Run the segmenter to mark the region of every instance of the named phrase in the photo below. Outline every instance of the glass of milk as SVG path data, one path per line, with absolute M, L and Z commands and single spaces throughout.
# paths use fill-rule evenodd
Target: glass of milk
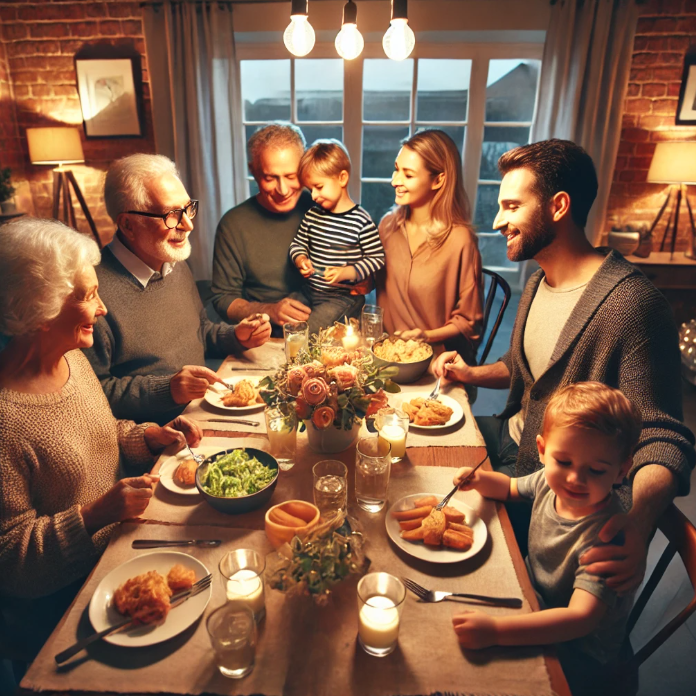
M 253 670 L 255 659 L 256 627 L 252 611 L 244 603 L 228 602 L 211 613 L 207 620 L 206 624 L 212 646 L 215 652 L 216 663 L 220 671 L 225 677 L 237 679 L 243 678 Z
M 385 408 L 379 410 L 375 417 L 375 426 L 379 434 L 380 440 L 390 444 L 392 462 L 399 462 L 404 458 L 406 451 L 406 442 L 409 426 L 409 418 L 405 412 L 392 408 Z
M 365 575 L 358 584 L 357 591 L 359 620 L 358 641 L 361 646 L 368 654 L 379 657 L 389 655 L 397 647 L 399 627 L 406 596 L 405 585 L 396 577 L 384 572 L 376 572 Z
M 257 552 L 251 549 L 236 549 L 225 554 L 219 564 L 219 569 L 222 576 L 228 601 L 232 601 L 245 605 L 252 611 L 255 622 L 259 623 L 265 615 L 265 596 L 263 575 L 265 568 L 265 558 Z
M 307 322 L 297 322 L 295 323 L 287 323 L 283 325 L 283 331 L 284 335 L 286 360 L 290 362 L 296 358 L 300 350 L 307 349 L 308 345 L 309 331 Z

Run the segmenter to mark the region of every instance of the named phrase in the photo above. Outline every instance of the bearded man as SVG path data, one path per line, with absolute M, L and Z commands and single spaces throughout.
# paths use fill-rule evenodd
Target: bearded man
M 221 357 L 263 344 L 270 338 L 271 328 L 268 316 L 263 314 L 243 319 L 235 326 L 224 323 L 214 324 L 208 320 L 186 261 L 191 251 L 189 238 L 199 202 L 191 199 L 180 179 L 174 163 L 164 156 L 137 154 L 114 161 L 107 173 L 104 194 L 107 211 L 118 228 L 113 240 L 103 251 L 102 262 L 96 269 L 100 294 L 109 312 L 98 320 L 94 328 L 94 346 L 85 352 L 99 378 L 115 416 L 120 419 L 149 420 L 165 423 L 180 413 L 192 399 L 201 398 L 210 384 L 221 381 L 204 363 L 206 354 Z
M 605 253 L 591 245 L 583 231 L 599 185 L 591 158 L 582 148 L 566 140 L 548 140 L 516 148 L 503 155 L 497 164 L 503 176 L 499 196 L 499 211 L 492 226 L 507 238 L 507 257 L 514 261 L 533 259 L 542 267 L 529 279 L 520 301 L 509 350 L 497 363 L 469 367 L 455 352 L 444 353 L 433 363 L 434 374 L 481 387 L 510 389 L 507 404 L 500 416 L 478 419 L 494 467 L 512 476 L 525 476 L 541 468 L 536 442 L 548 400 L 557 388 L 580 381 L 598 381 L 621 390 L 640 410 L 644 421 L 641 438 L 635 451 L 628 483 L 619 492 L 630 514 L 611 518 L 600 536 L 607 543 L 623 528 L 626 543 L 592 548 L 582 559 L 590 573 L 609 576 L 607 584 L 622 592 L 639 585 L 644 572 L 646 548 L 657 520 L 674 496 L 688 493 L 694 461 L 694 435 L 683 425 L 678 337 L 670 306 L 645 276 L 615 251 Z M 526 549 L 525 525 L 520 517 L 514 527 Z M 583 481 L 568 482 L 573 492 L 583 495 Z M 587 475 L 595 475 L 590 464 Z

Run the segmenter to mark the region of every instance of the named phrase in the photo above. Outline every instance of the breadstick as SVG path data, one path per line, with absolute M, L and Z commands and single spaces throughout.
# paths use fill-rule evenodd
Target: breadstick
M 445 515 L 445 517 L 448 522 L 461 523 L 465 522 L 465 514 L 459 510 L 453 507 L 448 505 L 442 510 Z
M 473 539 L 473 530 L 469 527 L 467 525 L 449 522 L 446 528 L 456 531 L 465 535 Z
M 307 523 L 302 519 L 294 516 L 286 512 L 280 508 L 274 508 L 270 513 L 269 518 L 275 523 L 290 527 L 304 527 Z
M 391 512 L 393 517 L 398 520 L 409 520 L 428 516 L 433 508 L 433 506 L 424 506 L 408 510 Z
M 402 530 L 410 530 L 418 528 L 422 523 L 425 518 L 419 518 L 412 520 L 400 521 L 399 524 Z
M 413 502 L 415 507 L 433 506 L 433 507 L 438 505 L 439 501 L 436 496 L 427 496 L 421 498 L 415 499 Z
M 442 541 L 445 546 L 459 550 L 466 551 L 472 546 L 473 540 L 461 533 L 453 530 L 447 529 L 443 535 Z
M 417 541 L 422 540 L 425 531 L 422 526 L 412 530 L 403 530 L 399 533 L 403 539 L 410 541 Z

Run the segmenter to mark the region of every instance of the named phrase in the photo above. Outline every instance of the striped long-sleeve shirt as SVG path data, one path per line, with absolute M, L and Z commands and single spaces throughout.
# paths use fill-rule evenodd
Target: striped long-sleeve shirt
M 304 216 L 297 233 L 288 251 L 293 262 L 301 255 L 306 255 L 312 263 L 316 273 L 309 277 L 308 282 L 311 288 L 321 293 L 350 294 L 350 284 L 342 283 L 333 286 L 324 280 L 324 270 L 330 266 L 355 266 L 358 277 L 358 282 L 363 280 L 383 267 L 385 263 L 384 250 L 376 227 L 369 214 L 360 205 L 356 205 L 344 213 L 334 213 L 317 206 L 312 207 Z

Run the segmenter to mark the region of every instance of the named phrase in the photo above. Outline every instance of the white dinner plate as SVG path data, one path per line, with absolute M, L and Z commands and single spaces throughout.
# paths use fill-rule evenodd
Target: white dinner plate
M 196 572 L 196 582 L 210 573 L 208 569 L 196 558 L 180 552 L 160 551 L 141 555 L 126 562 L 114 569 L 103 578 L 95 590 L 89 605 L 89 617 L 95 631 L 99 632 L 121 621 L 123 617 L 113 606 L 114 591 L 128 579 L 149 571 L 154 570 L 166 576 L 174 565 L 179 564 Z M 203 614 L 211 597 L 212 588 L 210 587 L 171 610 L 163 624 L 140 626 L 106 636 L 103 640 L 123 647 L 140 647 L 152 645 L 172 638 L 188 628 Z
M 213 387 L 205 392 L 204 400 L 214 407 L 227 411 L 239 413 L 252 411 L 264 408 L 265 402 L 255 403 L 249 406 L 239 407 L 229 407 L 224 405 L 222 401 L 222 395 L 218 389 L 222 390 L 222 386 L 218 383 L 216 383 L 210 387 Z M 242 380 L 246 379 L 252 382 L 256 386 L 267 375 L 253 374 L 239 376 L 225 379 L 224 382 L 231 387 Z
M 472 528 L 474 537 L 473 544 L 467 551 L 460 551 L 443 546 L 438 547 L 428 546 L 421 541 L 407 541 L 400 536 L 401 529 L 398 521 L 392 517 L 391 512 L 412 509 L 414 505 L 413 500 L 435 494 L 439 500 L 445 497 L 446 493 L 437 494 L 431 493 L 419 493 L 406 496 L 395 502 L 388 511 L 385 521 L 387 532 L 392 541 L 409 555 L 419 559 L 435 563 L 456 563 L 470 558 L 478 553 L 484 547 L 488 535 L 485 523 L 479 518 L 474 510 L 459 500 L 452 498 L 447 504 L 466 514 L 465 523 Z
M 168 490 L 177 494 L 193 496 L 199 496 L 200 494 L 195 484 L 188 486 L 183 486 L 174 480 L 173 476 L 180 463 L 184 460 L 191 458 L 191 454 L 186 447 L 178 453 L 170 457 L 163 462 L 158 472 L 160 479 L 160 483 Z M 204 446 L 194 448 L 194 453 L 207 457 L 221 451 L 222 446 Z
M 428 430 L 432 430 L 448 428 L 460 422 L 464 417 L 464 411 L 460 403 L 451 397 L 444 394 L 440 394 L 437 400 L 443 404 L 451 408 L 453 412 L 446 424 L 429 426 L 418 425 L 413 422 L 409 423 L 409 428 Z M 399 406 L 405 402 L 409 402 L 417 398 L 422 398 L 427 399 L 431 391 L 424 391 L 422 392 L 414 392 L 402 393 L 399 402 Z

